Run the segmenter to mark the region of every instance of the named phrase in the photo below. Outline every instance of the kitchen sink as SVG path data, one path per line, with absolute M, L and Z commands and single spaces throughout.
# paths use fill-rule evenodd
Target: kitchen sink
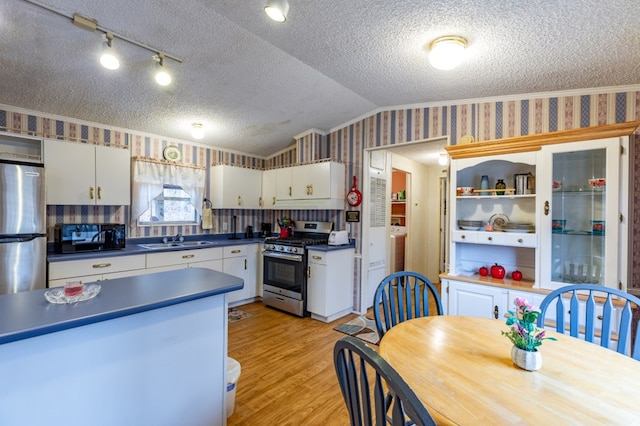
M 185 241 L 183 242 L 178 242 L 156 243 L 142 244 L 138 244 L 139 247 L 150 249 L 155 249 L 178 248 L 182 248 L 198 246 L 202 246 L 215 245 L 217 242 L 209 241 Z

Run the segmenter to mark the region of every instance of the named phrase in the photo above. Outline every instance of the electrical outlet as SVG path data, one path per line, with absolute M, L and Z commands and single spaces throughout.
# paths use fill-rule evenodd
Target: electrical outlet
M 228 230 L 228 224 L 227 222 L 223 222 L 222 228 L 223 232 L 227 232 Z

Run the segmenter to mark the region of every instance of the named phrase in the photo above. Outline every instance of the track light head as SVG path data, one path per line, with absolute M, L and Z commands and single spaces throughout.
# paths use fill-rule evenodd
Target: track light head
M 107 32 L 105 35 L 106 41 L 104 51 L 100 58 L 100 62 L 103 67 L 110 70 L 114 70 L 118 69 L 120 65 L 119 61 L 117 57 L 114 53 L 112 47 L 112 42 L 114 37 L 112 33 Z

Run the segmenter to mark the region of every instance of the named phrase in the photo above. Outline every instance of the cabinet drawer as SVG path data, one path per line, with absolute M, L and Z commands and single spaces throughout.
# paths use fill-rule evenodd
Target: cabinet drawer
M 477 243 L 482 244 L 500 245 L 504 245 L 506 241 L 506 236 L 504 233 L 492 232 L 478 232 L 477 235 Z
M 49 264 L 49 280 L 53 280 L 65 278 L 117 272 L 136 269 L 145 269 L 145 255 L 134 255 L 132 256 L 120 256 L 91 259 L 56 262 Z
M 478 232 L 472 231 L 457 230 L 453 230 L 451 236 L 452 241 L 457 242 L 477 243 Z
M 505 245 L 520 247 L 529 247 L 533 248 L 537 247 L 537 238 L 536 234 L 526 233 L 528 234 L 511 233 L 509 234 L 505 234 Z
M 308 263 L 311 264 L 327 265 L 327 257 L 325 252 L 313 251 L 310 250 L 308 253 L 309 257 L 308 258 Z
M 155 268 L 170 265 L 177 265 L 209 260 L 212 260 L 221 258 L 222 250 L 221 248 L 206 248 L 208 249 L 186 250 L 181 250 L 168 252 L 147 254 L 147 268 Z
M 229 258 L 246 256 L 247 254 L 247 248 L 246 244 L 241 246 L 234 246 L 224 247 L 224 259 Z

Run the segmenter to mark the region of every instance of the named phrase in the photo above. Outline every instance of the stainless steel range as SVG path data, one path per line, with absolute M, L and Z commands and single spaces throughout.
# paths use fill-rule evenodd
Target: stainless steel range
M 263 302 L 267 305 L 302 317 L 308 316 L 307 305 L 307 247 L 312 245 L 327 244 L 329 235 L 333 229 L 333 222 L 322 222 L 296 221 L 293 228 L 293 236 L 286 238 L 266 238 L 263 253 Z

